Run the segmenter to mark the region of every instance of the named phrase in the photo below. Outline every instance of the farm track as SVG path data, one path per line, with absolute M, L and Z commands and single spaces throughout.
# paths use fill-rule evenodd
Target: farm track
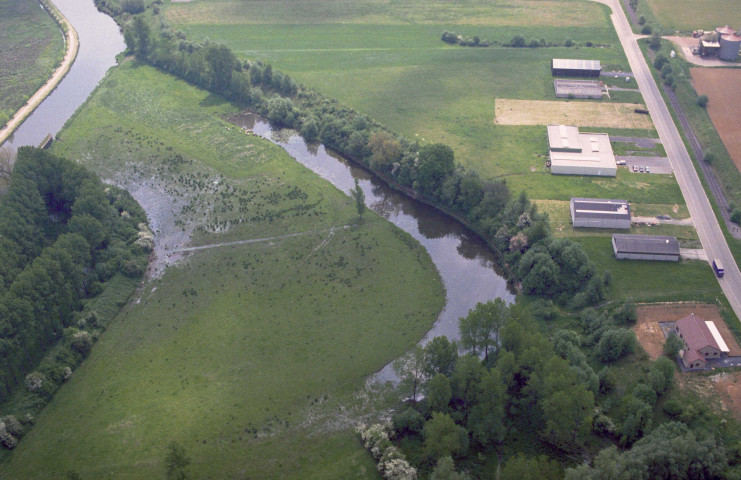
M 57 9 L 58 14 L 67 31 L 65 37 L 66 51 L 63 60 L 46 83 L 38 90 L 31 97 L 0 130 L 0 146 L 8 139 L 23 122 L 57 86 L 69 71 L 76 58 L 79 48 L 79 40 L 77 32 L 68 20 L 63 16 L 61 12 Z

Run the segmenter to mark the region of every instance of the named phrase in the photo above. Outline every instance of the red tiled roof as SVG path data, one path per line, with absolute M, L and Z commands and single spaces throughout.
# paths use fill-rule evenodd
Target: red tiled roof
M 698 350 L 707 346 L 711 346 L 717 350 L 721 350 L 703 319 L 702 319 L 691 314 L 679 320 L 676 325 L 684 340 L 688 346 L 688 350 L 693 351 Z

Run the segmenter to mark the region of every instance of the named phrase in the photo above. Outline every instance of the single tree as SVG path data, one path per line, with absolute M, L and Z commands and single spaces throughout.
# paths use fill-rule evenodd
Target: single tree
M 703 108 L 706 108 L 709 102 L 709 97 L 705 94 L 698 96 L 698 97 L 696 101 L 697 105 Z
M 680 351 L 685 348 L 684 341 L 677 335 L 673 333 L 670 333 L 665 342 L 663 346 L 663 353 L 667 356 L 672 359 L 678 355 Z
M 452 392 L 449 379 L 445 375 L 437 374 L 429 381 L 426 387 L 427 399 L 431 411 L 436 412 L 447 412 L 449 408 L 449 404 L 452 397 Z
M 186 470 L 191 461 L 187 456 L 183 445 L 173 440 L 167 448 L 167 452 L 165 458 L 166 472 L 168 480 L 185 480 L 187 477 L 187 472 Z
M 449 377 L 453 372 L 458 355 L 458 347 L 456 343 L 449 341 L 447 337 L 439 336 L 434 338 L 424 346 L 425 356 L 425 369 L 428 376 L 432 377 L 438 374 L 441 374 Z
M 356 177 L 355 182 L 355 187 L 350 191 L 351 195 L 355 201 L 356 207 L 360 220 L 362 221 L 362 216 L 366 209 L 365 199 L 365 195 L 362 189 L 359 184 L 359 181 Z
M 394 371 L 400 380 L 400 389 L 408 389 L 412 401 L 416 403 L 417 395 L 427 378 L 425 371 L 425 357 L 423 348 L 416 344 L 412 349 L 403 356 L 393 362 L 392 367 Z
M 464 453 L 468 448 L 468 435 L 465 428 L 458 426 L 450 416 L 436 411 L 425 425 L 423 430 L 424 440 L 424 446 L 429 456 L 433 458 L 437 458 Z

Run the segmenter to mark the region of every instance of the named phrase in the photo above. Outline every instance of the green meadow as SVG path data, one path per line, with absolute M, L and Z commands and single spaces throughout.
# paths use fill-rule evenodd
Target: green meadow
M 464 8 L 449 3 L 364 1 L 360 2 L 332 2 L 331 7 L 313 5 L 318 11 L 306 12 L 295 1 L 285 0 L 270 3 L 215 2 L 201 1 L 167 4 L 164 18 L 195 40 L 209 39 L 229 45 L 239 57 L 264 59 L 302 83 L 369 115 L 393 130 L 422 142 L 443 142 L 453 147 L 458 162 L 487 178 L 504 178 L 514 192 L 525 190 L 532 199 L 567 200 L 572 196 L 612 196 L 636 203 L 665 204 L 668 211 L 675 205 L 685 206 L 680 190 L 672 176 L 635 174 L 620 170 L 617 179 L 551 176 L 545 164 L 547 155 L 545 127 L 494 125 L 494 105 L 497 98 L 554 100 L 550 63 L 551 58 L 599 58 L 605 70 L 626 70 L 628 65 L 604 6 L 588 1 L 525 2 L 518 0 L 503 2 L 472 2 Z M 443 29 L 465 36 L 506 43 L 515 35 L 561 44 L 568 38 L 577 44 L 573 47 L 511 48 L 496 45 L 484 48 L 453 46 L 439 40 Z M 655 130 L 602 129 L 613 135 L 657 136 Z M 613 98 L 602 101 L 642 101 L 639 92 L 614 92 Z M 634 79 L 605 77 L 605 84 L 636 89 Z M 532 15 L 525 5 L 538 10 L 538 15 Z
M 73 470 L 84 478 L 163 478 L 166 447 L 173 441 L 181 443 L 192 462 L 189 478 L 377 478 L 374 462 L 351 430 L 355 424 L 387 407 L 385 389 L 369 392 L 364 385 L 369 376 L 405 351 L 428 330 L 445 299 L 438 274 L 425 251 L 405 233 L 370 211 L 359 221 L 352 200 L 265 140 L 246 135 L 222 119 L 238 107 L 151 68 L 128 60 L 110 74 L 63 131 L 54 151 L 84 162 L 103 177 L 123 183 L 150 183 L 174 198 L 189 192 L 191 197 L 171 210 L 178 227 L 192 230 L 203 249 L 188 254 L 159 277 L 144 284 L 95 345 L 90 356 L 37 418 L 35 427 L 0 465 L 0 478 L 56 479 Z M 222 245 L 240 239 L 254 242 Z
M 689 31 L 697 29 L 711 30 L 716 27 L 729 24 L 735 28 L 741 28 L 741 13 L 738 2 L 734 0 L 714 0 L 703 2 L 699 2 L 691 0 L 646 0 L 657 20 L 669 30 L 678 30 Z
M 45 83 L 61 60 L 63 54 L 64 42 L 59 28 L 50 15 L 40 8 L 38 3 L 19 0 L 0 0 L 0 74 L 0 126 L 4 125 L 34 92 Z

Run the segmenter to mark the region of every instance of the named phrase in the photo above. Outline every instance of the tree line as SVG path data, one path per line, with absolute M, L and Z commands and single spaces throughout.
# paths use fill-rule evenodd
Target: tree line
M 140 233 L 146 231 L 146 216 L 136 201 L 125 191 L 102 184 L 96 176 L 77 163 L 55 156 L 44 150 L 22 146 L 18 151 L 7 194 L 0 198 L 0 338 L 0 402 L 5 402 L 18 386 L 25 386 L 31 396 L 30 404 L 45 403 L 89 351 L 103 324 L 95 313 L 84 309 L 86 301 L 102 292 L 106 281 L 119 272 L 132 276 L 141 276 L 146 265 L 147 253 L 152 247 L 151 239 Z M 11 448 L 19 432 L 8 433 L 7 427 L 16 423 L 6 419 L 0 429 L 0 442 Z
M 563 304 L 586 305 L 602 301 L 609 279 L 597 275 L 595 267 L 578 244 L 567 239 L 554 240 L 551 234 L 547 215 L 537 211 L 524 192 L 513 196 L 504 180 L 486 180 L 456 162 L 452 148 L 442 143 L 421 144 L 395 134 L 369 118 L 310 89 L 298 85 L 288 76 L 259 61 L 239 61 L 228 47 L 210 42 L 199 43 L 188 41 L 182 32 L 175 32 L 164 22 L 149 24 L 143 15 L 136 15 L 123 23 L 127 48 L 140 59 L 197 85 L 239 102 L 275 123 L 299 130 L 308 141 L 318 141 L 374 171 L 392 185 L 457 217 L 482 236 L 501 257 L 502 263 L 514 281 L 521 281 L 528 294 L 549 296 Z M 530 269 L 558 280 L 544 288 Z

